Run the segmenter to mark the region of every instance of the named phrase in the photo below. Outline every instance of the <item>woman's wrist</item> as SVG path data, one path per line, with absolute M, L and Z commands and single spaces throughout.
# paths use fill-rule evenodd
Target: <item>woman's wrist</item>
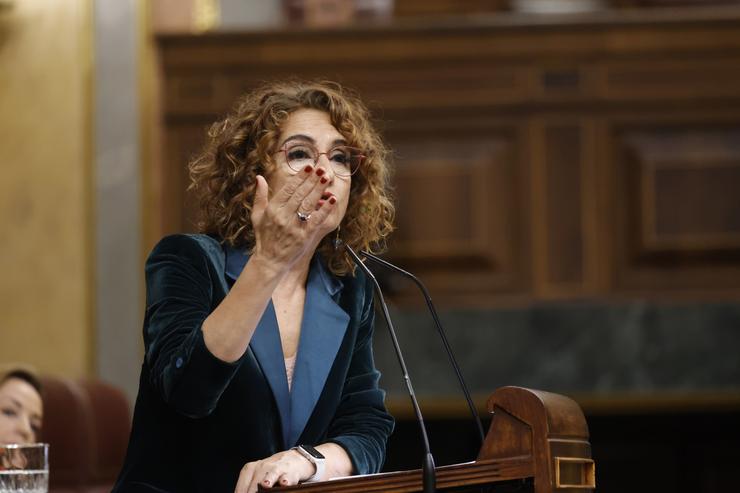
M 288 270 L 288 266 L 276 260 L 269 257 L 258 251 L 253 251 L 247 264 L 248 269 L 256 271 L 260 279 L 267 280 L 272 280 L 279 281 Z
M 327 442 L 315 447 L 325 458 L 325 467 L 322 481 L 330 478 L 350 476 L 355 473 L 351 460 L 345 449 L 337 443 L 331 442 Z
M 296 449 L 292 449 L 288 451 L 298 458 L 299 464 L 301 464 L 300 469 L 300 480 L 303 481 L 307 480 L 311 478 L 315 475 L 316 471 L 316 466 L 311 461 L 298 451 Z

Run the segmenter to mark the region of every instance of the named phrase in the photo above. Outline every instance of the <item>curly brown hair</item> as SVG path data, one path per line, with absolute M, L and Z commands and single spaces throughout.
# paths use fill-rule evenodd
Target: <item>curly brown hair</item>
M 341 240 L 352 248 L 378 252 L 385 248 L 385 239 L 393 230 L 394 207 L 390 197 L 388 150 L 370 121 L 369 111 L 354 93 L 333 82 L 288 81 L 268 83 L 241 98 L 229 115 L 211 126 L 204 151 L 189 163 L 190 183 L 189 190 L 195 194 L 200 215 L 197 226 L 201 232 L 216 236 L 232 247 L 252 249 L 256 241 L 250 218 L 256 186 L 256 176 L 268 174 L 276 164 L 274 158 L 282 125 L 291 113 L 299 109 L 316 109 L 328 113 L 333 126 L 342 134 L 350 146 L 362 149 L 366 157 L 359 169 L 352 177 L 348 207 L 340 226 Z M 329 269 L 336 275 L 354 273 L 354 264 L 343 248 L 334 248 L 332 235 L 327 235 L 317 247 Z

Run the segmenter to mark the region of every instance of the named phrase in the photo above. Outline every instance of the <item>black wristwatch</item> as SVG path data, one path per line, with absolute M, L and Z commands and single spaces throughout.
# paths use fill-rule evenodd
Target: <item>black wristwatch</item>
M 318 481 L 323 475 L 325 468 L 325 457 L 317 449 L 310 445 L 299 445 L 292 448 L 295 450 L 312 463 L 315 467 L 315 473 L 303 482 L 309 482 Z

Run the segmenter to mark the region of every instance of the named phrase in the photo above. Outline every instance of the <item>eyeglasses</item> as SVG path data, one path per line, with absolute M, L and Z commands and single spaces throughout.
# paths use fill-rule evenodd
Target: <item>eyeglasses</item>
M 326 152 L 319 152 L 313 145 L 306 143 L 289 144 L 279 150 L 285 154 L 287 164 L 293 171 L 298 172 L 309 165 L 316 166 L 321 155 L 326 155 L 329 162 L 335 175 L 341 177 L 348 177 L 354 174 L 359 168 L 366 156 L 362 154 L 361 150 L 356 148 L 345 146 L 338 146 L 333 148 Z

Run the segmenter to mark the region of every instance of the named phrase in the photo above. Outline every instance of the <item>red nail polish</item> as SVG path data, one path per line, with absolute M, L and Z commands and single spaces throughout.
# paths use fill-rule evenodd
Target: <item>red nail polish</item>
M 327 183 L 328 180 L 324 177 L 323 177 L 320 179 L 320 183 L 323 184 Z
M 306 173 L 310 173 L 313 169 L 312 166 L 308 165 L 304 168 L 304 170 Z
M 333 196 L 329 198 L 330 205 L 331 203 L 332 205 L 336 203 L 336 198 Z
M 318 168 L 316 172 L 317 176 L 322 176 L 325 172 L 323 168 Z

